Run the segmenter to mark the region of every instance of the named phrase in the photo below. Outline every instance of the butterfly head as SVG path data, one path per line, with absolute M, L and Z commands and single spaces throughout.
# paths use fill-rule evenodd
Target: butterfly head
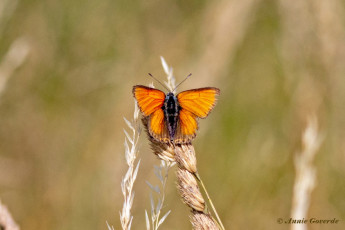
M 170 92 L 169 91 L 166 95 L 167 99 L 169 97 L 174 97 L 174 93 Z

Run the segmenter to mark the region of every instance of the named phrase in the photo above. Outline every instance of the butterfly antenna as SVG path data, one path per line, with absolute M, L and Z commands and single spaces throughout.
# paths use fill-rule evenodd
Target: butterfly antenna
M 179 86 L 185 81 L 193 74 L 191 72 L 187 77 L 176 86 L 173 91 L 175 91 L 178 87 Z
M 150 76 L 154 79 L 166 89 L 169 91 L 171 91 L 163 84 L 150 73 L 148 73 L 149 75 Z

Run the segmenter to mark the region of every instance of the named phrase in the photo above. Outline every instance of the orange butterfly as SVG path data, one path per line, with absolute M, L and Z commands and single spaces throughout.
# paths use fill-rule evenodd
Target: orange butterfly
M 196 118 L 206 118 L 215 105 L 218 96 L 221 91 L 217 88 L 209 87 L 189 90 L 181 92 L 175 96 L 171 91 L 167 94 L 159 90 L 141 85 L 137 85 L 133 87 L 133 94 L 138 103 L 140 109 L 144 116 L 148 117 L 148 129 L 151 136 L 159 142 L 180 144 L 189 143 L 196 135 L 196 131 L 198 128 L 198 124 Z

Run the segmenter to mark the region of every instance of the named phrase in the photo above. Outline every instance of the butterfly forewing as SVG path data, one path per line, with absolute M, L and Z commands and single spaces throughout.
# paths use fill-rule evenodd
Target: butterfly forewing
M 144 114 L 146 116 L 148 116 L 154 112 L 158 109 L 162 109 L 160 108 L 164 105 L 165 95 L 162 91 L 148 87 L 140 85 L 138 85 L 133 87 L 133 94 L 137 101 L 140 109 Z
M 207 116 L 212 109 L 215 105 L 217 98 L 215 98 L 219 95 L 220 91 L 219 89 L 211 87 L 206 87 L 208 88 L 203 88 L 195 89 L 184 91 L 178 94 L 177 97 L 180 106 L 184 109 L 192 113 L 198 117 L 203 118 L 207 117 Z

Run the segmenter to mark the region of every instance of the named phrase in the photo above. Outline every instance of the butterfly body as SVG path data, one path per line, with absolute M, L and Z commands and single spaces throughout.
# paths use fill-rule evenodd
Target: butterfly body
M 177 126 L 180 107 L 176 96 L 171 92 L 170 92 L 166 95 L 165 100 L 162 109 L 164 112 L 165 117 L 168 130 L 171 142 L 174 138 Z
M 140 85 L 133 86 L 133 94 L 143 115 L 148 118 L 148 130 L 150 135 L 156 140 L 163 143 L 172 143 L 179 144 L 190 143 L 196 135 L 196 131 L 198 128 L 197 118 L 206 118 L 209 113 L 213 108 L 216 102 L 216 98 L 219 94 L 219 89 L 211 87 L 188 90 L 180 93 L 175 96 L 172 92 L 166 94 L 160 90 Z

